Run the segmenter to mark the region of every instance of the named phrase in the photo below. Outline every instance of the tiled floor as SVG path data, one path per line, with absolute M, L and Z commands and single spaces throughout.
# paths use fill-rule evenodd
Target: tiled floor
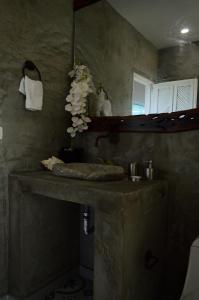
M 72 273 L 65 276 L 53 286 L 51 285 L 24 299 L 29 300 L 93 300 L 92 294 L 93 292 L 93 282 L 88 280 L 83 279 L 80 275 L 77 275 L 77 272 L 70 272 Z M 9 295 L 5 295 L 7 296 L 0 297 L 0 300 L 21 300 L 21 299 L 13 297 Z
M 64 285 L 64 286 L 56 290 L 48 295 L 46 295 L 44 300 L 91 300 L 93 299 L 92 294 L 92 282 L 90 281 L 85 280 L 80 277 L 76 277 L 76 278 L 69 279 Z

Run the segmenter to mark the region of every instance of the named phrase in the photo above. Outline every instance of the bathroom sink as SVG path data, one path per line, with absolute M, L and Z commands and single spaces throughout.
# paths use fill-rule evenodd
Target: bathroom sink
M 119 166 L 109 165 L 100 164 L 82 163 L 69 163 L 67 164 L 56 164 L 54 165 L 52 170 L 53 174 L 60 176 L 63 176 L 69 178 L 79 179 L 86 180 L 99 181 L 120 180 L 124 178 L 124 170 L 123 168 Z

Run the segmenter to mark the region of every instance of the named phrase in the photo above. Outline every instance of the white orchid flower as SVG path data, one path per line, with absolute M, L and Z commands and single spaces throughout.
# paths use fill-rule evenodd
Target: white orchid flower
M 69 94 L 66 98 L 66 102 L 71 102 L 73 99 L 74 98 L 70 95 Z
M 70 134 L 74 132 L 74 128 L 73 127 L 69 127 L 68 129 L 67 127 L 67 132 Z
M 90 71 L 87 66 L 83 65 L 75 65 L 73 69 L 69 74 L 69 75 L 73 80 L 69 94 L 66 98 L 67 105 L 65 106 L 65 110 L 70 112 L 72 116 L 72 126 L 67 129 L 67 131 L 71 137 L 75 137 L 77 132 L 82 132 L 88 129 L 87 123 L 91 122 L 91 120 L 86 114 L 87 100 L 87 96 L 92 93 L 96 92 L 92 77 Z
M 72 112 L 72 105 L 71 104 L 67 104 L 65 107 L 65 110 L 70 112 L 71 110 Z
M 77 117 L 72 117 L 72 121 L 73 123 L 77 122 L 79 118 Z
M 82 123 L 83 125 L 83 120 L 79 118 L 75 118 L 75 116 L 72 121 L 73 121 L 73 122 L 72 126 L 75 127 L 77 127 L 81 125 Z
M 87 123 L 90 123 L 91 121 L 92 120 L 88 117 L 83 115 L 81 116 L 83 120 Z

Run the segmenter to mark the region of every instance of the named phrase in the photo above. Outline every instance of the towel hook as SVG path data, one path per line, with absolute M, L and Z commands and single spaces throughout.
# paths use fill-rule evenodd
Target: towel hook
M 26 69 L 32 71 L 36 71 L 38 74 L 40 82 L 41 80 L 41 74 L 39 70 L 33 62 L 29 60 L 25 61 L 22 71 L 23 76 L 25 76 L 25 71 Z

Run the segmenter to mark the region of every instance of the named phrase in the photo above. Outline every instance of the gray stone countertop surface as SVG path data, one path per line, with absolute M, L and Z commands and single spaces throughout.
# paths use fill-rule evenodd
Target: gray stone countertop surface
M 17 181 L 20 185 L 22 192 L 28 192 L 45 196 L 61 200 L 94 206 L 98 205 L 100 203 L 105 202 L 110 204 L 116 201 L 130 200 L 132 201 L 138 199 L 139 195 L 145 191 L 147 196 L 148 192 L 153 192 L 166 193 L 167 185 L 164 180 L 143 181 L 135 183 L 125 179 L 118 181 L 102 181 L 98 182 L 65 178 L 54 175 L 49 171 L 25 171 L 21 172 L 11 173 L 10 178 L 12 182 Z

